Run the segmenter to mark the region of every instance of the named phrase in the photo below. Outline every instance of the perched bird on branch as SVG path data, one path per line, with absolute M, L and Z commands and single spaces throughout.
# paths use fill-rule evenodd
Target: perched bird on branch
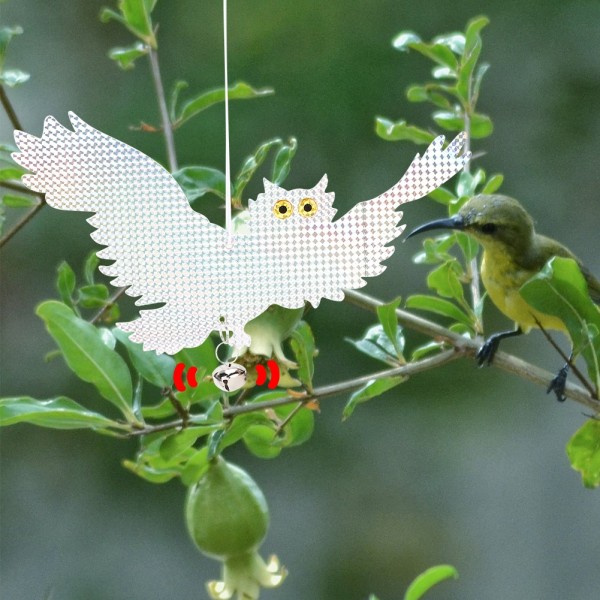
M 570 250 L 555 240 L 536 233 L 533 220 L 517 200 L 503 195 L 477 195 L 465 203 L 456 216 L 427 223 L 412 231 L 408 237 L 427 231 L 446 229 L 461 231 L 469 235 L 481 244 L 483 251 L 480 269 L 481 279 L 491 299 L 500 311 L 516 323 L 516 329 L 492 334 L 484 343 L 476 356 L 480 366 L 491 363 L 502 339 L 527 333 L 534 327 L 559 330 L 569 335 L 565 324 L 558 317 L 540 312 L 532 307 L 519 293 L 520 288 L 533 277 L 554 257 L 570 258 L 576 261 L 586 281 L 590 296 L 596 304 L 600 304 L 600 283 Z M 558 373 L 549 386 L 548 392 L 554 391 L 560 401 L 564 400 L 564 390 L 569 366 L 568 362 Z

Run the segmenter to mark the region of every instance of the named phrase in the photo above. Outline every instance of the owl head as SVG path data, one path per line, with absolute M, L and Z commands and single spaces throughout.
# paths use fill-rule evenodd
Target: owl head
M 336 212 L 332 205 L 335 197 L 334 193 L 326 192 L 327 177 L 325 174 L 317 185 L 310 189 L 299 189 L 287 190 L 263 178 L 265 192 L 259 194 L 256 200 L 249 200 L 250 223 L 254 225 L 263 225 L 300 228 L 313 226 L 318 223 L 331 222 Z

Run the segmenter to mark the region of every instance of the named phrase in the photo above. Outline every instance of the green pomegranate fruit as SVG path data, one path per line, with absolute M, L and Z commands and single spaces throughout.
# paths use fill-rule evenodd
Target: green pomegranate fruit
M 275 587 L 282 582 L 286 574 L 285 569 L 280 568 L 278 560 L 273 556 L 266 564 L 256 551 L 267 533 L 269 522 L 268 508 L 264 496 L 256 483 L 244 470 L 219 457 L 214 460 L 198 482 L 189 489 L 185 510 L 187 527 L 194 542 L 201 552 L 223 562 L 223 581 L 208 582 L 207 588 L 213 599 L 226 600 L 235 596 L 241 600 L 256 600 L 261 587 Z

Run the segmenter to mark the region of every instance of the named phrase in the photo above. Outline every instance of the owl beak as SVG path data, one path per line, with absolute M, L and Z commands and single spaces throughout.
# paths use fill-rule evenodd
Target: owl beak
M 407 239 L 417 234 L 432 230 L 445 229 L 462 231 L 465 227 L 465 223 L 463 217 L 456 215 L 450 218 L 436 220 L 422 225 L 413 230 L 406 238 Z

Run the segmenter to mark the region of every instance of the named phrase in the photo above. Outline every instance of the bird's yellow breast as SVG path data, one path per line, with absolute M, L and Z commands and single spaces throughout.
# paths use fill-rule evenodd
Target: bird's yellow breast
M 499 310 L 521 327 L 523 331 L 527 332 L 533 327 L 537 327 L 536 318 L 545 329 L 567 330 L 560 319 L 540 312 L 532 308 L 519 294 L 519 290 L 524 283 L 536 274 L 536 272 L 519 267 L 506 252 L 492 248 L 484 251 L 481 267 L 481 278 L 490 298 Z

